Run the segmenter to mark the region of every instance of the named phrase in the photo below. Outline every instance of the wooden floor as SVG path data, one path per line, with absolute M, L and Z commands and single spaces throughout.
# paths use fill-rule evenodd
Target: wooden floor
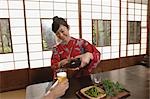
M 137 75 L 137 77 L 143 78 L 143 81 L 138 81 L 138 78 L 133 78 L 131 83 L 142 83 L 142 86 L 144 87 L 136 86 L 131 86 L 129 87 L 135 88 L 137 93 L 141 94 L 140 97 L 134 96 L 135 98 L 136 99 L 150 99 L 150 68 L 147 68 L 143 66 L 137 65 L 135 66 L 134 66 L 127 68 L 127 72 L 124 73 L 123 71 L 125 70 L 119 69 L 122 71 L 119 73 L 123 74 L 127 74 L 124 76 L 128 76 Z M 25 99 L 25 89 L 21 89 L 21 90 L 12 91 L 1 93 L 0 94 L 0 99 Z M 132 80 L 130 79 L 125 79 L 130 81 Z M 129 81 L 123 81 L 126 83 Z M 127 99 L 131 99 L 130 97 Z M 133 96 L 134 94 L 134 93 L 132 94 Z M 129 77 L 124 77 L 127 78 Z

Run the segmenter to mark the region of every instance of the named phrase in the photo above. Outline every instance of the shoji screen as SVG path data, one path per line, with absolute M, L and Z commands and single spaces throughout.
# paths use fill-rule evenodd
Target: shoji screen
M 50 22 L 52 22 L 52 19 L 54 16 L 57 16 L 65 18 L 70 26 L 70 32 L 71 36 L 76 37 L 78 38 L 79 36 L 78 11 L 78 0 L 25 0 L 25 9 L 26 15 L 27 29 L 28 41 L 29 49 L 29 53 L 30 67 L 33 68 L 50 66 L 51 65 L 50 60 L 52 53 L 51 51 L 43 51 L 42 47 L 42 43 L 41 22 L 40 24 L 41 19 L 47 19 L 51 20 Z M 49 27 L 51 27 L 51 23 L 49 23 Z
M 23 4 L 23 0 L 0 0 L 0 18 L 8 18 L 10 21 L 10 29 L 12 41 L 12 47 L 13 51 L 12 53 L 4 54 L 0 54 L 0 71 L 12 70 L 19 69 L 28 68 L 27 50 L 26 43 L 25 26 L 24 11 Z
M 101 53 L 102 54 L 101 57 L 102 60 L 109 59 L 119 58 L 119 4 L 120 4 L 119 0 L 81 0 L 81 8 L 82 14 L 81 12 L 82 20 L 82 38 L 88 40 L 91 44 L 92 42 L 92 19 L 109 20 L 111 20 L 111 44 L 110 46 L 98 47 L 97 48 Z

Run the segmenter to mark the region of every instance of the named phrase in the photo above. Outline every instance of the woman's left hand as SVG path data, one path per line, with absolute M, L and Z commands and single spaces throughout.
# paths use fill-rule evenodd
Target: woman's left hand
M 80 64 L 79 68 L 82 68 L 86 66 L 90 61 L 91 60 L 93 59 L 93 54 L 89 52 L 87 52 L 81 55 L 76 56 L 75 58 L 80 58 L 81 62 L 81 66 Z

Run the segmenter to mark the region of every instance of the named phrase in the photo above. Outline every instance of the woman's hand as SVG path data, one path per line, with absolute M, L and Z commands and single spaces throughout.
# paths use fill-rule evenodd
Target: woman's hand
M 68 59 L 64 59 L 59 62 L 59 67 L 61 67 L 66 64 L 71 60 Z
M 57 86 L 53 88 L 49 94 L 44 97 L 44 99 L 56 99 L 60 97 L 65 94 L 66 90 L 69 88 L 69 84 L 68 79 L 67 79 L 63 80 L 63 81 L 58 83 L 58 85 L 55 85 Z
M 93 60 L 93 54 L 89 52 L 87 52 L 81 55 L 76 56 L 75 58 L 80 58 L 81 62 L 81 64 L 79 68 L 82 68 L 86 66 L 90 61 L 91 60 Z

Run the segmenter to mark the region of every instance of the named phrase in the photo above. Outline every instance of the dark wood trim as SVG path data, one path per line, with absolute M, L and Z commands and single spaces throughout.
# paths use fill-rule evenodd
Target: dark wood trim
M 79 21 L 79 38 L 82 38 L 82 24 L 81 19 L 82 21 L 81 10 L 81 0 L 78 0 L 78 9 Z

